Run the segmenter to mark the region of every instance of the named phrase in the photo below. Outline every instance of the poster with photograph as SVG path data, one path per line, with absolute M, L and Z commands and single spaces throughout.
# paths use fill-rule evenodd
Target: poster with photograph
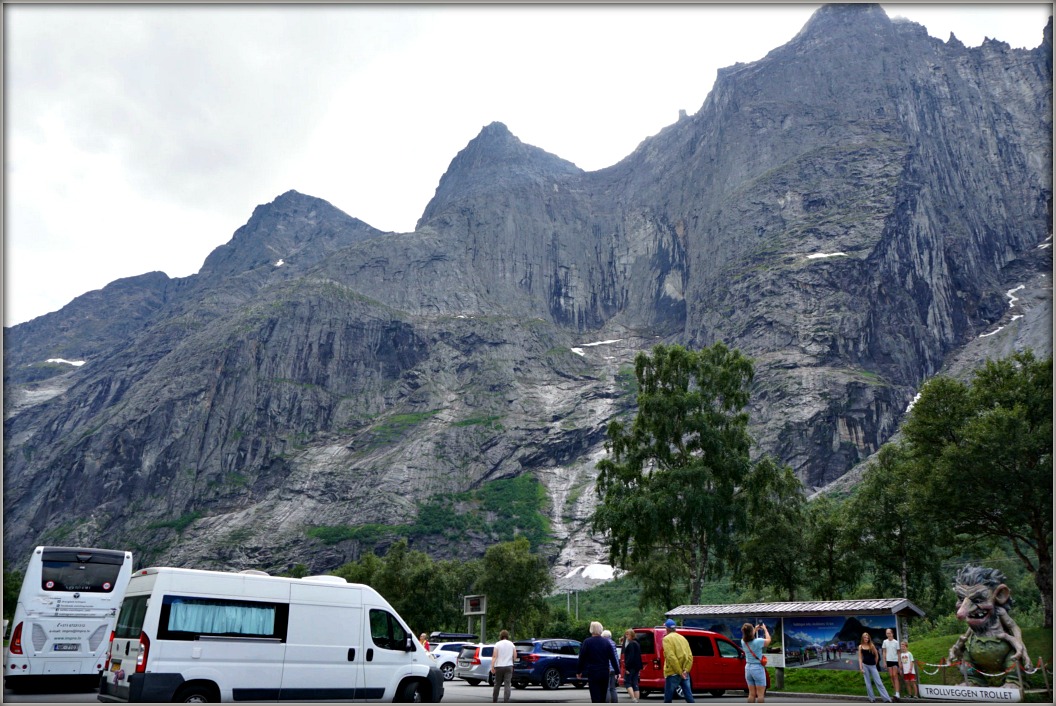
M 794 617 L 784 619 L 785 666 L 848 670 L 858 670 L 857 648 L 864 632 L 869 632 L 878 647 L 884 641 L 886 629 L 896 629 L 896 617 L 892 615 L 868 616 Z
M 724 635 L 736 644 L 740 645 L 743 624 L 748 623 L 755 625 L 764 623 L 772 638 L 771 643 L 766 650 L 766 654 L 782 654 L 782 642 L 780 626 L 780 618 L 769 617 L 764 619 L 757 616 L 724 616 L 711 618 L 694 618 L 684 620 L 684 626 L 709 630 Z

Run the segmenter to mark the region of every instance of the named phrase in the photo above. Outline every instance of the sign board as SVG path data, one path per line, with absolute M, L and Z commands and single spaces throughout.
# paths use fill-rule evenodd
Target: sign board
M 481 615 L 486 615 L 486 595 L 473 595 L 464 597 L 464 616 Z
M 919 690 L 921 698 L 949 701 L 969 701 L 995 703 L 1012 703 L 1022 701 L 1022 693 L 1018 687 L 989 687 L 967 686 L 947 686 L 941 685 L 919 684 Z

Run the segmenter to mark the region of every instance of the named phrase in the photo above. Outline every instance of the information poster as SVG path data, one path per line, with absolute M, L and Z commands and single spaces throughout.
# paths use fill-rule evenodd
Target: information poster
M 799 667 L 846 670 L 858 670 L 857 648 L 865 631 L 869 633 L 878 650 L 886 637 L 886 629 L 896 630 L 896 617 L 892 615 L 873 616 L 792 617 L 784 619 L 784 650 L 786 667 Z
M 755 616 L 737 616 L 731 617 L 726 616 L 710 618 L 694 618 L 684 620 L 684 626 L 706 629 L 723 635 L 739 646 L 742 636 L 742 627 L 746 622 L 755 625 L 764 623 L 771 636 L 772 642 L 765 651 L 768 658 L 768 666 L 773 667 L 783 666 L 782 653 L 782 638 L 780 626 L 781 619 L 772 617 L 762 618 Z

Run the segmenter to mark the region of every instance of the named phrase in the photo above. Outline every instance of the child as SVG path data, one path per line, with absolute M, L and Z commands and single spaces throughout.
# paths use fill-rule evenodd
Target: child
M 912 654 L 908 649 L 908 641 L 902 640 L 899 657 L 902 679 L 908 696 L 913 696 L 919 698 L 919 693 L 917 683 L 917 677 L 914 658 Z

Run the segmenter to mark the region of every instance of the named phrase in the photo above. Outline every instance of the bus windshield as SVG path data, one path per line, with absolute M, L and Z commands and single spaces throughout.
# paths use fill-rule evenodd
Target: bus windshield
M 54 591 L 96 593 L 109 593 L 114 590 L 124 562 L 124 556 L 113 552 L 67 551 L 45 550 L 42 557 L 41 588 L 45 591 Z

